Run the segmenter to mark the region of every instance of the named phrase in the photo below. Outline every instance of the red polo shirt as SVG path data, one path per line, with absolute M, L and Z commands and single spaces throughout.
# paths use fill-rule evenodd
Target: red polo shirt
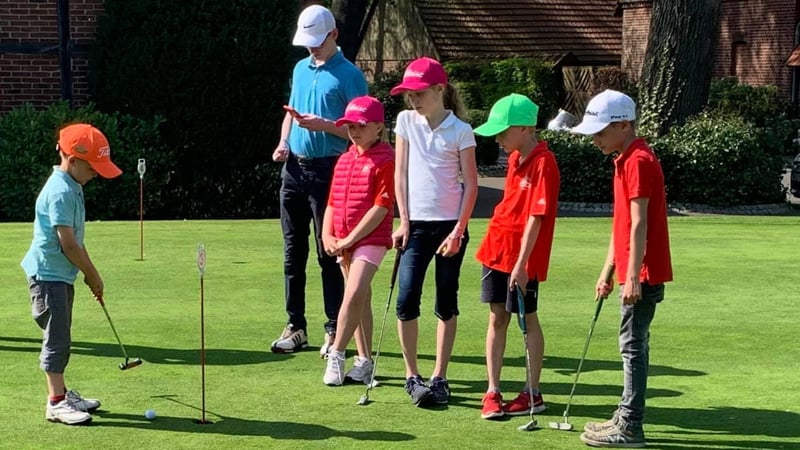
M 560 175 L 554 154 L 542 140 L 532 151 L 521 164 L 518 150 L 509 155 L 507 173 L 503 197 L 496 207 L 488 225 L 487 232 L 476 254 L 478 261 L 489 268 L 511 274 L 520 253 L 525 226 L 530 216 L 543 216 L 543 222 L 536 239 L 535 245 L 526 265 L 528 277 L 540 281 L 546 281 L 554 231 L 560 183 Z
M 631 143 L 628 149 L 615 159 L 614 190 L 614 212 L 613 216 L 614 258 L 618 280 L 622 285 L 627 278 L 627 271 L 630 252 L 631 226 L 631 200 L 638 198 L 648 198 L 647 219 L 647 230 L 643 262 L 639 279 L 652 285 L 672 281 L 672 271 L 667 222 L 664 176 L 660 163 L 644 139 L 640 138 Z

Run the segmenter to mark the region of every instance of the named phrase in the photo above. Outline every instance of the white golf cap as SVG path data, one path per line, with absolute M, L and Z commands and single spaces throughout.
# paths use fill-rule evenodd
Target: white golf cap
M 586 109 L 582 122 L 573 128 L 571 132 L 587 135 L 593 135 L 601 131 L 611 123 L 625 121 L 634 121 L 636 118 L 636 106 L 634 101 L 628 96 L 620 92 L 612 90 L 605 90 L 591 99 Z
M 298 19 L 297 30 L 293 39 L 293 45 L 305 47 L 319 47 L 324 41 L 327 35 L 336 28 L 335 18 L 329 9 L 319 5 L 311 5 L 303 10 Z

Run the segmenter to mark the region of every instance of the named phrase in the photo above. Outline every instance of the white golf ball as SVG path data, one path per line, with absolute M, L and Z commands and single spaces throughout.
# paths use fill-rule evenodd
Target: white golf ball
M 149 409 L 145 411 L 145 418 L 149 420 L 152 420 L 156 418 L 156 413 L 154 410 L 150 409 Z

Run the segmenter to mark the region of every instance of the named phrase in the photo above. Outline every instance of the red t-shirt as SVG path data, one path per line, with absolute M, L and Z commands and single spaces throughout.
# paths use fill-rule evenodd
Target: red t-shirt
M 613 230 L 614 259 L 618 281 L 622 285 L 627 278 L 627 271 L 630 252 L 631 226 L 631 200 L 638 198 L 648 198 L 647 217 L 647 230 L 643 262 L 639 279 L 652 285 L 672 281 L 672 272 L 668 233 L 664 177 L 660 163 L 644 139 L 639 138 L 632 142 L 628 149 L 615 159 Z
M 511 273 L 520 254 L 525 226 L 530 216 L 543 216 L 543 221 L 526 266 L 528 277 L 540 281 L 546 281 L 557 212 L 557 204 L 560 186 L 560 175 L 555 156 L 544 141 L 541 141 L 521 164 L 518 150 L 509 155 L 507 173 L 503 197 L 496 207 L 488 226 L 486 235 L 477 252 L 476 257 L 484 266 L 507 273 Z

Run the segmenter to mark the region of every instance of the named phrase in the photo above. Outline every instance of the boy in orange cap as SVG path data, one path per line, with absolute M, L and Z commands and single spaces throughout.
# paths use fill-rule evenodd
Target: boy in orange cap
M 74 297 L 74 283 L 79 271 L 83 272 L 85 281 L 95 298 L 103 298 L 103 282 L 84 245 L 85 211 L 82 186 L 98 175 L 108 179 L 118 176 L 123 172 L 110 160 L 110 148 L 106 137 L 96 128 L 87 124 L 73 124 L 60 130 L 57 148 L 60 155 L 60 161 L 42 189 L 36 201 L 32 243 L 21 264 L 28 278 L 33 318 L 43 331 L 43 340 L 39 366 L 46 372 L 49 395 L 45 416 L 47 420 L 73 425 L 91 423 L 91 413 L 101 405 L 99 401 L 82 397 L 75 391 L 65 388 L 64 372 L 70 357 L 72 308 Z

